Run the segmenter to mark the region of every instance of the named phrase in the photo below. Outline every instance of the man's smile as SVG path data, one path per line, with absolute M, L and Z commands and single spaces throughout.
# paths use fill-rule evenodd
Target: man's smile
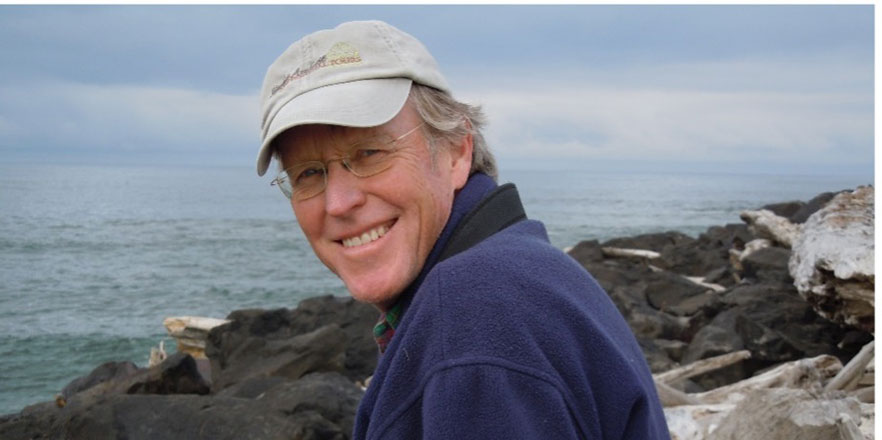
M 384 236 L 394 224 L 396 220 L 394 220 L 388 223 L 356 235 L 340 240 L 344 248 L 350 248 L 364 245 L 375 241 Z

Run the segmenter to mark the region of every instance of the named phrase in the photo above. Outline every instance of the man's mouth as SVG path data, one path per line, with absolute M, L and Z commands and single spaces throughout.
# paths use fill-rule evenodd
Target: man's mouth
M 346 248 L 350 248 L 364 245 L 377 240 L 382 237 L 387 233 L 394 223 L 394 222 L 386 225 L 382 225 L 365 232 L 360 235 L 343 239 L 341 244 Z

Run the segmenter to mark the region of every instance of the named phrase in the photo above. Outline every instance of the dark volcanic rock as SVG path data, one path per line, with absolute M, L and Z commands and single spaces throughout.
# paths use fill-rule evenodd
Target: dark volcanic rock
M 250 337 L 228 351 L 206 351 L 212 363 L 212 389 L 217 391 L 252 377 L 278 376 L 290 379 L 297 379 L 311 371 L 343 371 L 344 353 L 346 342 L 345 333 L 335 324 L 330 324 L 309 333 L 283 338 L 269 338 L 265 335 Z
M 379 314 L 374 307 L 358 302 L 351 298 L 341 298 L 329 296 L 304 299 L 296 309 L 258 310 L 242 310 L 231 313 L 228 317 L 233 322 L 214 328 L 209 334 L 206 346 L 206 354 L 212 361 L 213 376 L 217 369 L 226 369 L 232 358 L 255 360 L 269 352 L 284 352 L 284 343 L 271 341 L 286 341 L 296 336 L 308 333 L 331 324 L 335 325 L 343 332 L 337 335 L 338 343 L 342 341 L 342 368 L 331 368 L 342 372 L 353 381 L 362 380 L 371 374 L 376 366 L 378 350 L 372 336 L 372 328 Z M 330 337 L 325 333 L 321 337 Z
M 210 386 L 199 371 L 195 360 L 188 354 L 179 352 L 170 356 L 160 364 L 150 368 L 136 369 L 132 371 L 135 365 L 128 362 L 103 364 L 88 375 L 74 380 L 64 388 L 62 395 L 67 404 L 76 403 L 85 407 L 110 395 L 125 394 L 207 394 Z M 93 385 L 84 388 L 89 382 Z
M 754 238 L 747 229 L 746 225 L 729 224 L 723 227 L 716 226 L 710 228 L 697 239 L 690 242 L 685 241 L 664 247 L 661 251 L 661 262 L 657 263 L 660 267 L 680 274 L 705 277 L 712 273 L 719 276 L 718 272 L 721 268 L 729 266 L 729 248 L 741 249 L 745 243 Z
M 603 260 L 604 256 L 603 257 L 601 246 L 597 240 L 591 240 L 589 241 L 582 241 L 568 251 L 568 254 L 577 261 L 586 263 L 591 262 L 599 262 Z
M 171 395 L 112 395 L 86 405 L 74 402 L 63 408 L 47 408 L 42 412 L 20 415 L 0 425 L 0 439 L 25 439 L 36 438 L 84 440 L 119 439 L 139 440 L 170 439 L 215 439 L 219 440 L 264 439 L 348 439 L 352 430 L 355 411 L 362 394 L 361 390 L 344 376 L 334 373 L 309 374 L 298 381 L 288 381 L 265 392 L 260 398 L 252 399 L 223 396 Z
M 810 216 L 822 208 L 837 194 L 843 191 L 838 191 L 836 192 L 828 192 L 822 193 L 814 197 L 796 212 L 787 218 L 793 223 L 805 223 Z
M 638 338 L 638 343 L 652 373 L 657 373 L 667 371 L 677 366 L 677 363 L 670 358 L 665 350 L 660 347 L 652 340 Z
M 719 301 L 728 309 L 721 312 L 695 334 L 683 356 L 682 363 L 689 363 L 700 359 L 744 349 L 751 350 L 752 358 L 736 365 L 695 379 L 701 386 L 714 387 L 746 378 L 763 368 L 779 363 L 822 354 L 832 354 L 847 360 L 857 352 L 857 345 L 839 348 L 838 343 L 844 339 L 847 331 L 830 323 L 813 313 L 810 305 L 801 299 L 793 286 L 785 283 L 771 284 L 742 285 L 725 292 Z
M 758 280 L 762 282 L 779 282 L 792 283 L 793 281 L 788 268 L 788 264 L 791 254 L 791 250 L 779 247 L 767 247 L 748 254 L 741 262 L 743 268 L 742 277 L 748 279 Z
M 61 394 L 66 398 L 105 382 L 112 381 L 118 381 L 129 377 L 135 374 L 139 369 L 134 363 L 127 361 L 120 362 L 112 361 L 100 365 L 87 375 L 75 379 L 63 388 Z
M 695 241 L 695 239 L 685 234 L 674 231 L 667 231 L 669 232 L 657 233 L 643 234 L 632 237 L 625 237 L 615 238 L 604 242 L 602 246 L 632 249 L 640 249 L 660 252 L 667 246 L 687 246 Z
M 689 281 L 678 275 L 671 273 L 662 272 L 653 274 L 652 279 L 646 286 L 646 297 L 650 305 L 659 310 L 666 311 L 672 311 L 676 315 L 681 316 L 691 314 L 697 311 L 698 308 L 691 309 L 682 307 L 681 303 L 690 298 L 702 295 L 707 289 Z
M 795 214 L 807 204 L 801 201 L 791 201 L 789 202 L 785 202 L 777 203 L 766 205 L 760 208 L 768 210 L 781 217 L 789 218 Z

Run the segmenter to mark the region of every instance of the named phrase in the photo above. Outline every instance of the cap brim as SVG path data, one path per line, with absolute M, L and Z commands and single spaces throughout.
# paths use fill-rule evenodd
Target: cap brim
M 284 105 L 270 121 L 257 159 L 257 171 L 260 176 L 264 175 L 272 158 L 272 142 L 276 136 L 293 127 L 308 124 L 324 124 L 357 127 L 373 127 L 386 123 L 398 114 L 406 101 L 413 81 L 408 78 L 383 78 L 346 82 L 318 88 L 297 96 Z

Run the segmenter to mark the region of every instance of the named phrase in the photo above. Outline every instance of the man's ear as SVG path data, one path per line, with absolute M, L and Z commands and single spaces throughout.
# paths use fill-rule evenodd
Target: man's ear
M 465 184 L 470 174 L 473 156 L 473 137 L 470 132 L 460 138 L 460 140 L 449 147 L 449 151 L 452 168 L 451 169 L 452 180 L 455 190 L 461 189 Z M 470 128 L 470 122 L 466 121 Z

